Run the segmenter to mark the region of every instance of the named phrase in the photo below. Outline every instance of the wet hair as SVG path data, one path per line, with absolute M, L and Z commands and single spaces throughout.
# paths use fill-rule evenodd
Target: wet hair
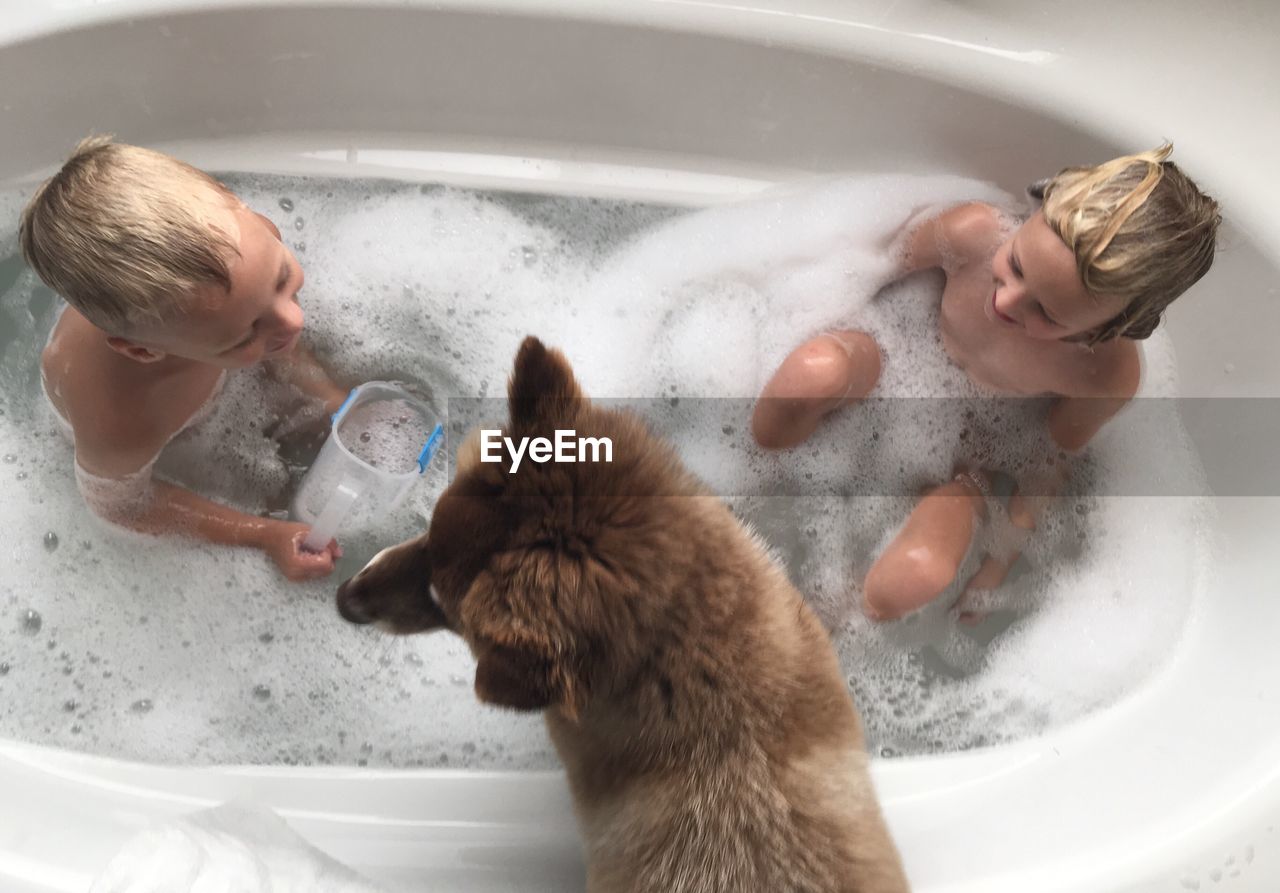
M 1118 337 L 1144 339 L 1155 330 L 1166 307 L 1209 270 L 1215 255 L 1216 235 L 1221 219 L 1217 202 L 1208 196 L 1168 158 L 1173 147 L 1169 142 L 1154 150 L 1114 159 L 1095 167 L 1067 168 L 1048 180 L 1032 184 L 1028 191 L 1034 197 L 1043 197 L 1043 213 L 1049 225 L 1074 253 L 1081 280 L 1090 293 L 1120 298 L 1125 304 L 1121 313 L 1089 334 L 1086 342 L 1091 345 Z
M 212 176 L 160 152 L 114 142 L 110 136 L 94 136 L 80 142 L 60 170 L 37 188 L 21 213 L 20 240 L 23 257 L 44 283 L 62 296 L 95 325 L 113 335 L 129 334 L 141 323 L 161 323 L 188 307 L 196 289 L 205 284 L 231 289 L 229 259 L 239 254 L 231 236 L 213 223 L 219 201 L 234 209 L 239 201 Z

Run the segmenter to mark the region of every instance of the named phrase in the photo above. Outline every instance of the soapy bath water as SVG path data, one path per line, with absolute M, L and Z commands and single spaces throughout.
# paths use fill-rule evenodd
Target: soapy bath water
M 1002 589 L 990 623 L 973 631 L 955 627 L 941 605 L 899 625 L 871 626 L 855 610 L 865 570 L 915 502 L 914 489 L 949 479 L 955 461 L 978 446 L 1016 464 L 1035 439 L 1016 436 L 1044 407 L 987 405 L 947 361 L 936 336 L 939 275 L 919 275 L 870 300 L 892 271 L 885 250 L 897 227 L 920 207 L 971 198 L 1008 199 L 986 185 L 952 178 L 862 178 L 799 194 L 697 213 L 593 200 L 493 195 L 411 184 L 236 175 L 225 179 L 251 206 L 274 218 L 305 269 L 308 341 L 341 381 L 406 380 L 437 398 L 501 396 L 518 341 L 530 332 L 564 348 L 590 395 L 637 398 L 678 441 L 683 457 L 775 545 L 796 582 L 830 626 L 874 750 L 887 755 L 968 747 L 1034 733 L 1116 701 L 1157 669 L 1176 644 L 1205 561 L 1203 505 L 1194 498 L 1119 496 L 1154 442 L 1140 419 L 1113 422 L 1028 550 L 1031 569 Z M 333 587 L 378 549 L 422 530 L 445 478 L 439 461 L 394 516 L 367 533 L 343 540 L 347 558 L 330 580 L 286 584 L 260 553 L 107 532 L 83 510 L 70 473 L 72 455 L 38 392 L 38 354 L 53 318 L 53 298 L 15 258 L 12 232 L 0 234 L 0 450 L 6 497 L 0 515 L 7 531 L 0 606 L 0 735 L 142 760 L 539 767 L 556 763 L 538 718 L 481 707 L 470 690 L 474 664 L 459 639 L 445 634 L 398 638 L 341 623 L 333 607 Z M 280 510 L 309 459 L 306 449 L 277 444 L 323 415 L 260 372 L 234 373 L 211 417 L 170 448 L 165 474 L 251 512 Z M 750 402 L 788 349 L 822 328 L 850 325 L 872 331 L 884 352 L 883 400 L 837 414 L 802 448 L 767 454 L 749 442 Z M 1172 355 L 1159 334 L 1147 346 L 1147 389 L 1172 393 Z M 1198 472 L 1184 436 L 1161 429 L 1161 442 L 1195 492 Z M 0 196 L 4 220 L 15 220 L 23 195 Z
M 427 419 L 413 407 L 401 400 L 386 400 L 356 406 L 344 416 L 337 429 L 337 435 L 344 446 L 357 458 L 382 471 L 394 474 L 401 474 L 416 469 L 418 456 L 434 427 L 433 420 Z

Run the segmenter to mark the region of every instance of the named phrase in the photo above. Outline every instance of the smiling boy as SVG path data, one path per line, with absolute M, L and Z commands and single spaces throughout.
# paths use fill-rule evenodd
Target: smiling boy
M 161 451 L 177 434 L 199 421 L 222 387 L 228 371 L 267 362 L 278 375 L 334 410 L 346 395 L 298 344 L 305 318 L 297 297 L 304 274 L 274 225 L 207 174 L 161 153 L 94 137 L 81 142 L 61 170 L 38 188 L 23 211 L 20 233 L 23 256 L 43 281 L 68 301 L 42 356 L 42 379 L 51 403 L 74 437 L 76 477 L 88 506 L 105 519 L 147 533 L 185 533 L 218 544 L 249 546 L 263 550 L 289 579 L 302 580 L 328 574 L 340 552 L 335 542 L 318 554 L 301 550 L 306 525 L 245 514 L 153 477 L 152 469 Z
M 1073 457 L 1136 395 L 1141 375 L 1139 341 L 1151 336 L 1168 306 L 1206 273 L 1213 262 L 1220 216 L 1218 205 L 1169 159 L 1171 144 L 1151 151 L 1118 158 L 1093 167 L 1066 168 L 1041 186 L 1044 206 L 1016 228 L 1009 228 L 997 208 L 975 202 L 954 207 L 912 228 L 900 275 L 940 267 L 946 276 L 939 313 L 939 333 L 949 358 L 975 383 L 993 395 L 1053 397 L 1045 428 L 1054 450 Z M 897 619 L 930 603 L 953 585 L 987 510 L 996 469 L 966 469 L 925 496 L 871 568 L 864 583 L 863 610 L 873 620 Z M 880 348 L 868 333 L 850 330 L 820 333 L 791 352 L 771 378 L 755 407 L 752 422 L 757 443 L 769 449 L 790 448 L 810 437 L 826 416 L 871 394 L 880 376 Z M 1021 540 L 1034 531 L 1049 499 L 1061 488 L 1069 462 L 1055 462 L 1027 494 L 1013 493 L 1007 513 Z M 965 585 L 956 610 L 961 619 L 977 619 L 965 606 L 972 595 L 1001 586 L 1018 555 L 1016 548 L 1002 557 L 988 555 Z

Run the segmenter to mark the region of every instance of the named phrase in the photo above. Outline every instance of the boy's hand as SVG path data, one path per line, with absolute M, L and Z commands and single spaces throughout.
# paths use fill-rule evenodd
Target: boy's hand
M 328 395 L 322 398 L 326 412 L 331 415 L 337 411 L 346 400 L 350 392 L 342 389 L 336 385 L 331 384 Z
M 324 577 L 333 571 L 335 561 L 343 555 L 340 547 L 334 539 L 321 552 L 310 552 L 303 549 L 302 544 L 310 530 L 307 525 L 293 522 L 276 522 L 262 534 L 262 548 L 289 580 L 296 582 Z

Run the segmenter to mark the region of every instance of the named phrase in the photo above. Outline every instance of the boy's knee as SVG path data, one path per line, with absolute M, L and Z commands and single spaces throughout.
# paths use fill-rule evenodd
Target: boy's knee
M 794 349 L 766 386 L 753 412 L 752 429 L 757 443 L 769 450 L 792 446 L 806 438 L 823 416 L 865 395 L 874 387 L 880 372 L 879 348 L 870 336 L 860 332 L 825 333 Z
M 949 557 L 930 547 L 924 546 L 894 554 L 883 556 L 869 571 L 864 584 L 864 612 L 871 620 L 884 621 L 895 620 L 925 606 L 940 596 L 954 581 L 959 568 Z
M 752 432 L 757 443 L 766 449 L 779 449 L 789 447 L 810 434 L 818 419 L 839 406 L 850 385 L 851 359 L 837 342 L 824 337 L 811 340 L 794 351 L 766 387 L 753 411 Z
M 833 337 L 821 337 L 808 342 L 798 352 L 797 361 L 799 378 L 796 396 L 820 400 L 842 398 L 849 392 L 856 370 L 854 357 Z

